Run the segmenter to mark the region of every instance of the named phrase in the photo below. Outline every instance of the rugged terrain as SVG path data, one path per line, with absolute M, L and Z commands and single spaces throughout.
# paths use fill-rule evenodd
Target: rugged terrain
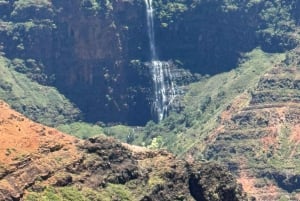
M 152 81 L 149 68 L 146 64 L 150 59 L 149 39 L 147 34 L 146 9 L 144 0 L 109 0 L 105 1 L 93 0 L 52 1 L 44 0 L 35 1 L 29 0 L 2 0 L 0 4 L 0 50 L 3 56 L 7 58 L 12 70 L 25 74 L 31 81 L 48 86 L 53 86 L 79 109 L 81 113 L 77 118 L 94 123 L 100 121 L 107 123 L 123 123 L 131 125 L 144 125 L 154 117 L 150 110 L 153 99 Z M 186 77 L 183 69 L 197 73 L 213 75 L 236 68 L 243 53 L 248 52 L 259 46 L 264 51 L 270 53 L 279 53 L 296 47 L 299 41 L 297 24 L 299 3 L 295 0 L 287 1 L 270 0 L 266 1 L 256 0 L 229 1 L 225 0 L 206 0 L 202 1 L 190 0 L 159 0 L 153 1 L 154 11 L 154 20 L 157 49 L 159 58 L 165 61 L 172 60 L 175 66 L 181 69 L 180 83 L 188 83 L 192 80 L 190 76 Z M 44 108 L 39 101 L 33 99 L 32 104 L 36 111 L 32 112 L 32 108 L 27 108 L 25 104 L 17 104 L 15 100 L 22 100 L 22 95 L 11 96 L 6 94 L 3 98 L 20 112 L 32 115 L 35 120 L 55 126 L 59 122 L 51 122 L 51 118 L 42 119 L 39 113 L 43 113 Z M 74 116 L 62 113 L 60 109 L 54 107 L 60 103 L 56 101 L 51 108 L 52 113 L 60 114 L 70 121 L 74 121 Z M 15 82 L 6 80 L 4 87 Z
M 203 164 L 191 163 L 177 159 L 171 154 L 165 151 L 153 151 L 143 148 L 121 143 L 112 138 L 100 136 L 83 141 L 62 133 L 54 129 L 32 122 L 22 115 L 14 111 L 5 103 L 1 100 L 0 105 L 1 112 L 0 117 L 0 140 L 1 144 L 0 167 L 0 200 L 6 201 L 13 200 L 68 200 L 72 201 L 83 200 L 172 200 L 248 200 L 232 176 L 221 167 L 212 163 Z
M 261 77 L 256 86 L 250 93 L 245 93 L 234 100 L 220 116 L 220 126 L 218 126 L 211 136 L 207 137 L 205 143 L 207 146 L 205 153 L 207 159 L 215 159 L 227 164 L 235 172 L 240 176 L 240 181 L 248 192 L 255 195 L 262 200 L 279 200 L 280 198 L 291 200 L 299 200 L 300 198 L 297 192 L 300 186 L 298 181 L 299 175 L 299 126 L 299 64 L 299 50 L 295 50 L 294 54 L 287 58 L 288 65 L 282 64 L 274 66 Z M 281 194 L 294 193 L 286 197 Z
M 203 160 L 218 161 L 225 165 L 237 176 L 245 191 L 259 200 L 299 200 L 299 169 L 298 148 L 299 122 L 299 90 L 298 86 L 299 80 L 299 50 L 297 48 L 286 54 L 266 54 L 258 49 L 245 56 L 238 69 L 223 74 L 217 75 L 189 86 L 187 92 L 174 108 L 174 112 L 159 124 L 149 123 L 145 127 L 131 131 L 132 142 L 154 148 L 166 148 L 191 161 Z
M 226 194 L 228 185 L 217 182 L 225 189 L 223 194 L 201 185 L 213 183 L 220 176 L 233 181 L 231 176 L 215 165 L 199 165 L 197 161 L 216 161 L 228 167 L 249 194 L 260 200 L 299 200 L 299 113 L 299 67 L 300 63 L 299 42 L 300 2 L 296 0 L 285 1 L 275 0 L 153 0 L 154 20 L 158 58 L 172 63 L 171 74 L 175 77 L 176 97 L 170 106 L 167 117 L 160 122 L 152 121 L 151 106 L 153 99 L 153 87 L 149 66 L 149 45 L 147 35 L 145 3 L 141 0 L 68 0 L 64 1 L 50 0 L 0 0 L 0 96 L 15 109 L 31 119 L 47 125 L 55 126 L 67 133 L 85 138 L 101 133 L 119 138 L 123 141 L 152 149 L 165 148 L 190 162 L 180 161 L 166 151 L 151 151 L 123 144 L 111 138 L 96 137 L 83 141 L 63 134 L 55 130 L 31 122 L 21 115 L 8 109 L 4 102 L 1 106 L 1 137 L 1 183 L 2 195 L 16 199 L 35 200 L 39 197 L 47 197 L 53 200 L 75 195 L 79 198 L 123 200 L 159 200 L 163 195 L 165 200 L 200 199 L 229 199 Z M 194 186 L 205 189 L 205 194 L 198 194 Z M 236 188 L 236 184 L 230 182 L 230 191 Z M 15 177 L 23 178 L 16 183 Z M 204 176 L 207 171 L 210 178 Z M 112 126 L 118 123 L 126 124 Z
M 147 53 L 138 46 L 144 47 L 148 42 L 146 37 L 136 39 L 137 33 L 147 37 L 146 30 L 140 20 L 145 18 L 143 2 L 121 1 L 84 1 L 80 0 L 72 1 L 50 1 L 44 0 L 38 1 L 23 0 L 19 1 L 1 1 L 0 8 L 1 14 L 0 27 L 1 49 L 3 55 L 13 62 L 12 69 L 27 75 L 30 80 L 39 84 L 55 86 L 59 91 L 81 110 L 81 117 L 87 121 L 95 122 L 99 121 L 108 122 L 126 122 L 130 123 L 139 122 L 143 124 L 147 119 L 151 118 L 149 101 L 145 99 L 150 97 L 151 78 L 146 67 L 139 64 L 139 58 L 146 57 Z M 26 108 L 16 107 L 12 103 L 13 107 L 24 113 L 31 113 L 38 121 L 49 124 Z M 40 103 L 33 100 L 38 111 L 42 110 Z M 143 113 L 145 119 L 135 117 L 138 111 Z M 4 100 L 11 102 L 13 98 L 7 95 Z M 60 113 L 58 109 L 54 107 L 52 111 Z M 69 116 L 65 114 L 65 118 L 72 120 Z

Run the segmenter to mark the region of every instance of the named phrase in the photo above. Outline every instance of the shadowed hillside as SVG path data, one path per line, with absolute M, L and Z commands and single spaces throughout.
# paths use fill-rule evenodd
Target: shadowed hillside
M 145 63 L 151 61 L 146 14 L 146 6 L 144 0 L 110 0 L 106 1 L 92 0 L 42 1 L 22 0 L 2 0 L 0 6 L 0 10 L 3 14 L 0 18 L 0 50 L 5 57 L 12 61 L 12 66 L 15 70 L 24 74 L 30 79 L 43 85 L 54 86 L 81 111 L 81 119 L 93 123 L 100 121 L 107 123 L 122 123 L 132 125 L 144 125 L 155 116 L 152 111 L 152 104 L 155 100 L 151 72 Z M 294 0 L 288 2 L 275 0 L 261 1 L 244 0 L 240 1 L 214 0 L 195 1 L 191 0 L 153 0 L 153 9 L 154 33 L 156 40 L 158 58 L 165 61 L 172 60 L 176 68 L 170 73 L 179 77 L 182 83 L 188 83 L 195 80 L 185 77 L 184 69 L 195 73 L 215 75 L 236 68 L 242 55 L 258 47 L 269 53 L 281 53 L 295 47 L 299 41 L 297 23 L 299 17 L 297 13 L 298 3 Z M 26 113 L 27 109 L 15 108 Z M 14 102 L 10 99 L 6 99 L 10 103 Z M 36 113 L 41 112 L 39 107 Z M 35 112 L 29 112 L 34 116 Z M 175 69 L 180 67 L 181 71 Z

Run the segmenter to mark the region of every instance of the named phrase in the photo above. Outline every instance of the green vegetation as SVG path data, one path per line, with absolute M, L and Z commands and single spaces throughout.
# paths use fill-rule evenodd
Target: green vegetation
M 96 14 L 98 10 L 100 10 L 101 7 L 100 7 L 99 3 L 95 0 L 82 0 L 81 3 L 81 8 L 87 11 L 90 11 L 95 13 Z
M 162 0 L 154 1 L 154 2 L 158 10 L 156 14 L 159 19 L 160 19 L 161 23 L 161 27 L 166 28 L 167 28 L 169 24 L 172 24 L 181 17 L 182 17 L 182 14 L 188 10 L 188 5 L 186 1 L 184 0 L 176 0 L 171 2 L 169 1 L 166 2 Z
M 26 196 L 24 200 L 27 201 L 88 201 L 91 199 L 89 199 L 85 196 L 84 196 L 83 192 L 80 191 L 74 187 L 64 187 L 60 188 L 48 187 L 47 188 L 43 190 L 44 191 L 38 193 L 36 192 L 29 192 Z
M 151 144 L 147 146 L 148 148 L 153 149 L 158 149 L 162 148 L 163 144 L 164 144 L 163 142 L 163 138 L 162 136 L 159 136 L 155 137 L 152 139 Z
M 87 15 L 95 15 L 93 16 L 100 14 L 105 14 L 105 16 L 109 16 L 113 10 L 113 6 L 111 0 L 81 0 L 80 7 Z
M 225 5 L 228 7 L 236 7 L 240 10 L 244 10 L 249 11 L 256 9 L 260 9 L 257 15 L 259 18 L 259 26 L 256 28 L 258 35 L 262 37 L 264 41 L 268 46 L 272 46 L 275 42 L 278 45 L 279 49 L 289 47 L 293 44 L 299 44 L 300 39 L 299 35 L 295 34 L 296 30 L 296 24 L 295 20 L 291 14 L 294 7 L 295 7 L 296 1 L 291 1 L 287 2 L 279 0 L 269 0 L 265 1 L 257 0 L 251 0 L 244 6 L 242 2 L 238 3 L 232 3 L 235 1 L 225 1 Z
M 229 49 L 228 56 L 237 55 L 241 52 L 250 50 L 254 47 L 249 46 L 247 41 L 236 42 L 243 48 L 237 47 L 230 48 L 224 41 L 228 41 L 226 37 L 233 34 L 234 40 L 248 38 L 248 32 L 251 39 L 249 43 L 259 43 L 256 45 L 268 46 L 268 51 L 275 52 L 281 51 L 286 47 L 291 47 L 297 43 L 296 24 L 291 12 L 295 8 L 296 0 L 289 1 L 271 0 L 264 1 L 260 0 L 237 1 L 233 0 L 156 0 L 153 1 L 156 19 L 160 22 L 155 24 L 164 28 L 157 29 L 157 33 L 163 33 L 157 40 L 157 45 L 163 46 L 158 48 L 163 52 L 164 41 L 171 42 L 163 39 L 169 38 L 181 46 L 191 47 L 190 50 L 178 48 L 174 50 L 174 55 L 181 55 L 180 51 L 185 52 L 189 55 L 189 50 L 193 54 L 193 58 L 172 58 L 173 52 L 167 52 L 165 56 L 174 59 L 178 59 L 195 72 L 200 69 L 211 68 L 211 65 L 226 63 L 226 58 L 215 62 L 205 61 L 200 45 L 195 45 L 194 41 L 202 39 L 203 47 L 221 47 L 214 49 L 208 48 L 208 55 L 212 49 L 212 55 L 228 55 L 222 48 Z M 144 53 L 143 39 L 139 38 L 134 48 L 131 44 L 135 43 L 123 38 L 133 38 L 134 32 L 137 28 L 126 21 L 116 19 L 126 13 L 122 7 L 110 0 L 80 0 L 74 4 L 79 8 L 70 9 L 70 5 L 61 1 L 33 0 L 20 0 L 12 2 L 6 17 L 1 17 L 0 24 L 0 30 L 3 37 L 3 47 L 12 61 L 10 66 L 18 72 L 26 74 L 28 78 L 44 85 L 50 85 L 54 83 L 55 77 L 45 73 L 53 71 L 57 73 L 64 71 L 55 68 L 67 69 L 71 68 L 76 59 L 67 56 L 77 54 L 71 51 L 64 50 L 53 53 L 54 49 L 59 50 L 63 46 L 73 49 L 75 41 L 72 35 L 89 40 L 88 36 L 81 36 L 80 32 L 81 26 L 73 25 L 70 18 L 66 18 L 62 10 L 71 11 L 70 15 L 75 14 L 80 18 L 84 19 L 85 14 L 99 16 L 90 20 L 100 20 L 99 24 L 104 24 L 94 30 L 100 28 L 104 30 L 105 26 L 112 26 L 121 40 L 119 43 L 129 47 L 124 47 L 120 53 L 125 55 L 138 54 L 130 59 L 142 60 Z M 175 126 L 178 133 L 194 124 L 196 120 L 189 116 L 187 109 L 185 116 L 173 114 L 168 124 L 181 124 L 182 127 Z M 127 17 L 134 19 L 143 12 L 144 1 L 129 2 L 123 5 L 133 9 L 136 4 L 138 12 Z M 200 113 L 211 108 L 205 108 L 213 98 L 209 95 L 201 99 Z M 13 83 L 1 79 L 1 85 L 4 90 L 10 91 Z M 43 52 L 38 48 L 39 44 L 46 50 L 45 54 L 37 55 L 35 59 L 31 59 L 35 53 Z M 216 23 L 220 29 L 216 31 L 205 22 Z M 116 99 L 117 94 L 107 94 L 108 102 Z M 226 88 L 219 95 L 219 99 L 226 95 Z M 131 53 L 126 51 L 135 49 L 139 47 L 137 52 Z M 235 59 L 227 59 L 234 63 L 239 56 L 233 56 Z M 140 143 L 144 140 L 135 134 L 133 138 L 139 138 Z M 52 123 L 47 122 L 48 125 L 57 125 L 56 121 Z M 57 62 L 51 60 L 55 58 L 55 54 L 58 58 Z M 103 61 L 109 60 L 112 58 L 103 58 Z M 150 144 L 151 140 L 146 141 L 146 145 Z M 112 75 L 115 69 L 110 69 Z M 168 143 L 164 138 L 162 143 Z M 53 44 L 49 48 L 47 43 Z M 281 48 L 276 49 L 278 43 Z M 58 86 L 63 90 L 65 86 Z M 186 65 L 187 61 L 193 62 Z M 207 43 L 203 40 L 212 41 Z M 132 138 L 130 133 L 129 142 Z M 68 38 L 67 41 L 61 38 Z M 185 122 L 186 126 L 180 123 Z M 245 30 L 240 32 L 235 30 Z M 194 61 L 199 58 L 199 62 Z M 122 61 L 125 66 L 126 61 Z M 46 122 L 42 118 L 41 122 Z M 84 50 L 79 52 L 83 54 Z M 227 65 L 225 64 L 220 69 Z M 143 62 L 136 62 L 138 64 Z
M 94 125 L 82 122 L 73 122 L 75 123 L 60 125 L 57 128 L 57 129 L 65 133 L 67 133 L 77 137 L 85 139 L 91 137 L 96 136 L 94 135 L 99 135 L 103 133 L 103 128 L 97 125 Z
M 124 201 L 133 201 L 135 200 L 128 189 L 124 185 L 112 184 L 108 184 L 107 187 L 101 190 L 97 191 L 88 188 L 84 188 L 80 190 L 72 186 L 64 187 L 49 187 L 45 188 L 42 192 L 30 192 L 25 196 L 24 200 L 27 201 L 109 201 L 118 199 Z
M 227 73 L 220 74 L 202 82 L 196 83 L 191 85 L 188 92 L 183 99 L 183 104 L 187 106 L 183 112 L 185 127 L 188 129 L 184 132 L 179 132 L 177 135 L 178 142 L 183 141 L 186 143 L 177 145 L 177 147 L 184 147 L 187 151 L 191 145 L 200 144 L 202 140 L 211 133 L 214 128 L 219 124 L 219 117 L 222 111 L 225 111 L 226 107 L 230 105 L 233 100 L 240 95 L 254 88 L 258 82 L 261 75 L 273 66 L 274 64 L 279 62 L 284 59 L 284 54 L 267 54 L 259 49 L 255 49 L 251 53 L 247 53 L 237 69 Z M 247 102 L 241 104 L 247 104 Z
M 268 0 L 264 1 L 260 0 L 238 1 L 232 0 L 194 0 L 190 1 L 186 0 L 177 0 L 173 1 L 163 0 L 154 1 L 156 9 L 156 15 L 160 22 L 162 28 L 166 28 L 171 24 L 177 23 L 183 20 L 183 22 L 188 23 L 192 20 L 196 22 L 196 18 L 200 24 L 202 19 L 210 16 L 211 20 L 217 23 L 219 23 L 218 19 L 214 19 L 212 15 L 217 16 L 233 26 L 243 27 L 244 25 L 236 21 L 236 15 L 238 15 L 240 19 L 243 19 L 243 23 L 248 22 L 245 29 L 249 29 L 249 33 L 255 33 L 257 38 L 269 51 L 276 52 L 293 47 L 300 42 L 300 35 L 294 33 L 297 32 L 296 19 L 292 14 L 297 2 L 296 0 L 287 1 L 277 0 Z M 194 12 L 198 14 L 193 17 L 189 14 Z M 224 26 L 221 22 L 219 25 Z M 228 25 L 224 25 L 226 29 Z
M 166 148 L 177 154 L 181 155 L 192 147 L 197 146 L 199 150 L 205 150 L 205 145 L 201 143 L 219 124 L 219 119 L 221 114 L 232 102 L 235 98 L 252 90 L 257 84 L 260 78 L 266 71 L 285 58 L 285 54 L 268 54 L 259 49 L 252 50 L 252 52 L 245 54 L 238 68 L 229 72 L 217 75 L 199 82 L 189 85 L 187 92 L 181 100 L 181 105 L 185 106 L 183 110 L 179 113 L 175 112 L 171 112 L 168 117 L 158 124 L 151 121 L 142 129 L 136 129 L 133 133 L 134 139 L 133 143 L 135 144 L 152 147 L 154 144 L 156 148 Z M 249 97 L 241 103 L 240 108 L 248 105 Z M 200 159 L 204 156 L 199 151 L 198 156 Z
M 78 8 L 59 0 L 19 0 L 0 3 L 0 10 L 6 12 L 0 20 L 0 34 L 2 41 L 0 48 L 0 98 L 9 103 L 13 108 L 34 120 L 47 125 L 55 126 L 62 131 L 83 139 L 102 134 L 115 137 L 125 142 L 139 145 L 154 149 L 165 148 L 180 156 L 189 151 L 196 159 L 211 158 L 226 163 L 239 163 L 237 155 L 246 160 L 245 165 L 256 170 L 300 173 L 300 165 L 298 141 L 292 143 L 294 131 L 290 129 L 294 125 L 286 124 L 279 128 L 276 145 L 258 142 L 257 138 L 262 139 L 270 117 L 266 114 L 250 114 L 242 118 L 249 118 L 244 121 L 237 119 L 233 126 L 220 135 L 211 149 L 205 144 L 216 131 L 220 124 L 226 127 L 225 112 L 235 107 L 239 109 L 249 106 L 249 101 L 257 96 L 257 103 L 275 103 L 292 98 L 299 102 L 300 93 L 282 83 L 280 87 L 274 83 L 260 90 L 254 90 L 262 75 L 271 68 L 285 59 L 285 54 L 278 53 L 291 49 L 299 45 L 300 37 L 298 23 L 299 14 L 293 14 L 299 4 L 297 0 L 284 1 L 280 0 L 153 0 L 158 49 L 165 58 L 171 58 L 194 72 L 213 73 L 224 72 L 224 69 L 235 69 L 228 72 L 204 78 L 200 81 L 184 87 L 185 94 L 177 97 L 176 102 L 166 118 L 158 124 L 150 120 L 145 127 L 130 127 L 121 125 L 106 127 L 76 121 L 80 118 L 80 111 L 56 89 L 48 85 L 65 82 L 63 77 L 55 83 L 55 76 L 49 73 L 73 73 L 84 65 L 86 72 L 79 76 L 72 74 L 69 79 L 79 84 L 70 86 L 58 86 L 63 92 L 75 88 L 68 95 L 82 91 L 80 80 L 90 80 L 85 89 L 95 90 L 96 98 L 91 94 L 92 103 L 102 105 L 113 102 L 121 110 L 118 98 L 126 104 L 126 110 L 136 106 L 127 103 L 135 102 L 135 95 L 145 95 L 136 88 L 146 92 L 150 87 L 142 82 L 152 82 L 140 79 L 149 68 L 143 63 L 147 53 L 145 38 L 137 37 L 143 27 L 134 22 L 140 22 L 146 26 L 145 18 L 144 1 L 134 1 L 116 2 L 109 0 L 80 0 L 74 3 Z M 91 189 L 78 189 L 74 187 L 49 187 L 39 192 L 30 192 L 25 196 L 26 201 L 67 200 L 78 201 L 101 200 L 134 200 L 139 194 L 165 182 L 159 175 L 150 175 L 149 180 L 142 186 L 136 186 L 132 180 L 124 185 L 109 184 L 98 192 Z M 136 91 L 130 100 L 125 98 L 121 84 L 135 83 L 127 91 Z M 299 66 L 299 58 L 294 59 L 290 54 L 285 62 Z M 94 40 L 96 45 L 89 50 L 83 50 L 84 44 L 92 44 Z M 5 149 L 5 154 L 11 157 L 14 153 L 14 149 Z M 0 177 L 8 171 L 0 164 Z M 278 78 L 288 80 L 292 75 L 285 74 Z M 97 25 L 91 23 L 87 20 L 96 20 Z M 96 72 L 104 76 L 95 78 Z M 101 67 L 96 66 L 106 66 L 102 74 Z M 236 130 L 229 130 L 235 126 L 240 128 Z M 90 104 L 84 101 L 83 108 Z M 115 40 L 115 44 L 104 44 Z M 7 8 L 3 5 L 8 3 L 12 3 Z M 71 100 L 81 99 L 80 95 Z M 56 157 L 57 162 L 61 161 L 61 157 Z M 88 26 L 93 29 L 84 31 Z M 218 150 L 218 146 L 227 148 Z M 16 157 L 25 158 L 24 154 Z M 85 25 L 77 24 L 77 20 Z M 125 63 L 130 63 L 127 69 Z M 281 200 L 287 200 L 282 195 Z M 136 7 L 137 13 L 132 12 Z M 126 61 L 127 57 L 133 60 Z
M 25 7 L 36 6 L 44 7 L 45 6 L 50 6 L 51 4 L 52 3 L 47 0 L 17 0 L 19 1 L 15 1 L 14 6 L 17 9 L 21 9 Z
M 269 150 L 272 152 L 270 153 L 272 157 L 268 157 L 266 160 L 268 165 L 274 169 L 278 171 L 280 171 L 284 172 L 289 171 L 293 172 L 293 174 L 299 174 L 300 172 L 300 159 L 297 153 L 299 153 L 299 148 L 297 142 L 296 144 L 290 143 L 293 139 L 292 135 L 292 131 L 290 130 L 291 126 L 292 125 L 285 125 L 281 127 L 280 132 L 278 138 L 279 143 L 279 147 L 275 150 L 271 147 Z
M 47 0 L 17 0 L 19 1 L 15 1 L 13 5 L 14 7 L 14 9 L 11 15 L 14 16 L 15 16 L 21 11 L 27 8 L 33 7 L 40 8 L 49 8 L 51 6 L 51 2 Z
M 123 141 L 131 144 L 135 137 L 134 134 L 136 129 L 134 128 L 122 125 L 115 125 L 117 126 L 105 127 L 103 130 L 104 134 L 108 136 L 112 136 Z
M 149 187 L 152 188 L 158 185 L 163 185 L 165 182 L 161 177 L 157 176 L 153 176 L 149 178 L 148 183 Z
M 62 95 L 58 92 L 55 88 L 41 85 L 28 78 L 26 75 L 15 71 L 14 68 L 24 68 L 22 60 L 15 60 L 12 62 L 4 57 L 0 57 L 0 74 L 2 75 L 0 78 L 0 98 L 9 103 L 13 108 L 29 117 L 29 118 L 47 125 L 56 125 L 71 122 L 79 118 L 79 111 Z
M 280 46 L 284 47 L 289 46 L 291 42 L 299 43 L 300 39 L 298 35 L 293 33 L 297 32 L 296 31 L 296 23 L 291 14 L 291 11 L 294 6 L 296 2 L 292 1 L 288 3 L 283 2 L 279 0 L 274 1 L 264 1 L 263 6 L 264 4 L 264 8 L 259 15 L 262 21 L 263 21 L 262 25 L 262 29 L 258 31 L 269 45 L 273 45 L 274 41 L 278 40 L 282 41 Z
M 51 4 L 51 2 L 47 0 L 17 0 L 19 1 L 15 1 L 13 5 L 13 10 L 11 14 L 11 17 L 15 19 L 20 20 L 22 19 L 22 21 L 26 20 L 26 17 L 29 21 L 30 17 L 27 15 L 31 13 L 31 12 L 35 12 L 39 17 L 44 16 L 52 16 L 54 11 L 53 10 Z M 33 17 L 36 18 L 36 16 Z
M 113 200 L 110 198 L 115 198 L 119 200 L 130 201 L 134 201 L 136 200 L 133 196 L 130 191 L 125 185 L 117 184 L 108 184 L 108 186 L 101 191 L 100 190 L 100 195 L 101 201 L 108 201 Z

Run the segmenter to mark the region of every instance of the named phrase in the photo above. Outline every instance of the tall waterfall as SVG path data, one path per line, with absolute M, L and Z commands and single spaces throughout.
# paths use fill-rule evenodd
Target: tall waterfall
M 149 42 L 150 47 L 151 61 L 150 65 L 154 87 L 154 100 L 152 104 L 157 120 L 161 121 L 167 113 L 169 105 L 173 100 L 175 96 L 175 89 L 170 68 L 171 67 L 169 62 L 163 62 L 158 60 L 156 49 L 155 41 L 154 24 L 153 13 L 152 0 L 144 0 L 146 5 L 147 13 L 147 22 Z
M 147 14 L 147 21 L 148 33 L 150 48 L 151 60 L 155 60 L 157 59 L 156 48 L 155 41 L 154 24 L 153 13 L 152 0 L 144 0 L 146 4 Z

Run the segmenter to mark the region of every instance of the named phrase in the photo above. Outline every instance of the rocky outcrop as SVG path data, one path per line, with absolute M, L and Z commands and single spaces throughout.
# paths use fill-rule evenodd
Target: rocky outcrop
M 132 200 L 222 200 L 227 201 L 248 199 L 237 184 L 233 176 L 220 166 L 212 163 L 206 164 L 189 163 L 185 161 L 176 159 L 175 156 L 163 150 L 155 151 L 120 143 L 114 139 L 103 136 L 94 137 L 85 141 L 79 140 L 50 128 L 31 122 L 23 116 L 11 110 L 5 103 L 1 101 L 0 128 L 0 151 L 0 200 L 24 200 L 37 199 L 41 196 L 51 196 L 43 193 L 51 188 L 58 192 L 65 188 L 71 188 L 80 195 L 90 192 L 87 200 L 99 200 L 90 196 L 100 194 L 109 200 L 122 200 L 122 196 L 130 195 Z M 58 193 L 61 198 L 70 199 L 70 198 Z M 114 186 L 116 192 L 110 189 Z
M 239 200 L 243 200 L 245 199 L 244 195 L 240 194 L 241 186 L 239 186 L 232 180 L 232 176 L 227 172 L 224 172 L 223 168 L 213 163 L 209 163 L 197 169 L 198 173 L 193 173 L 189 179 L 189 185 L 190 191 L 193 197 L 197 200 L 209 200 L 213 201 L 224 200 L 233 200 L 231 201 Z M 225 179 L 224 181 L 217 182 L 220 178 Z

